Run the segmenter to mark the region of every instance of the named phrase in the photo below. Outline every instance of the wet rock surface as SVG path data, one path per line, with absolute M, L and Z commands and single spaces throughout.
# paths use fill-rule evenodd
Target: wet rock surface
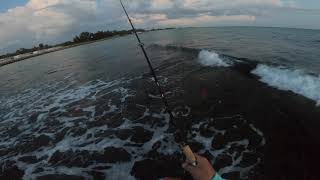
M 0 179 L 7 180 L 17 180 L 22 179 L 23 175 L 24 175 L 24 171 L 19 169 L 15 164 L 16 163 L 11 161 L 7 161 L 1 164 L 0 165 L 1 169 L 0 170 Z
M 138 143 L 144 143 L 150 140 L 151 140 L 152 136 L 153 136 L 153 132 L 147 130 L 141 127 L 135 127 L 131 130 L 133 131 L 133 136 L 131 138 L 131 142 Z
M 1 116 L 0 179 L 21 179 L 25 176 L 37 179 L 131 179 L 156 179 L 166 176 L 190 178 L 181 168 L 184 157 L 174 139 L 174 131 L 169 128 L 169 117 L 164 108 L 159 94 L 149 73 L 142 76 L 109 81 L 96 80 L 77 88 L 59 89 L 37 101 L 22 105 L 16 104 L 19 108 L 15 113 Z M 178 111 L 183 114 L 183 128 L 191 131 L 188 135 L 188 143 L 194 151 L 206 157 L 224 178 L 237 179 L 317 179 L 317 167 L 319 147 L 318 133 L 320 114 L 313 102 L 289 92 L 279 91 L 260 82 L 249 72 L 257 65 L 252 63 L 225 68 L 200 67 L 195 61 L 198 51 L 183 48 L 176 54 L 177 49 L 167 48 L 162 53 L 175 53 L 175 55 L 161 62 L 156 70 L 160 81 L 165 87 L 167 96 L 174 113 Z M 37 96 L 42 93 L 36 92 L 29 96 Z
M 38 177 L 37 180 L 84 180 L 85 178 L 80 176 L 68 175 L 53 174 L 51 175 L 46 175 Z

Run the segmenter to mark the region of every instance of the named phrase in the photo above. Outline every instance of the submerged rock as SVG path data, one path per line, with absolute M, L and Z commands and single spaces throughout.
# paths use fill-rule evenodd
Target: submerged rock
M 140 161 L 135 162 L 134 166 L 132 167 L 131 174 L 132 175 L 138 179 L 157 180 L 164 177 L 184 177 L 184 172 L 179 161 L 171 156 L 162 156 L 164 157 L 160 157 L 159 156 L 157 160 L 147 159 Z
M 52 145 L 52 140 L 49 136 L 45 135 L 41 135 L 37 137 L 34 137 L 26 142 L 18 145 L 14 148 L 18 151 L 16 152 L 25 153 L 32 152 L 38 149 L 39 148 L 46 146 Z
M 105 180 L 105 174 L 103 172 L 95 171 L 91 171 L 87 172 L 87 173 L 92 176 L 94 180 Z
M 91 156 L 90 152 L 88 151 L 74 151 L 70 150 L 65 152 L 56 151 L 51 157 L 48 162 L 53 165 L 57 166 L 61 165 L 69 167 L 75 167 L 73 166 L 80 167 L 85 167 L 89 165 L 90 164 Z
M 239 165 L 241 167 L 246 167 L 251 166 L 255 164 L 259 161 L 260 155 L 256 153 L 246 152 L 244 152 L 243 155 L 243 157 Z
M 143 143 L 147 142 L 151 140 L 153 136 L 153 132 L 150 131 L 138 126 L 135 127 L 131 129 L 133 129 L 133 133 L 134 133 L 130 140 L 133 142 L 138 143 Z
M 211 124 L 207 123 L 203 123 L 200 127 L 199 129 L 201 137 L 202 136 L 208 138 L 213 137 L 215 132 L 214 132 L 212 128 L 210 128 Z
M 49 175 L 40 176 L 36 179 L 39 180 L 84 180 L 85 178 L 81 176 L 72 175 L 58 174 L 51 174 Z
M 223 178 L 233 180 L 239 180 L 240 178 L 240 172 L 238 171 L 234 171 L 232 172 L 226 173 L 221 175 Z
M 138 120 L 134 122 L 143 124 L 147 125 L 150 125 L 152 127 L 164 127 L 166 124 L 164 120 L 165 119 L 159 118 L 158 118 L 150 116 L 147 116 L 141 119 L 138 119 Z
M 21 157 L 17 160 L 27 163 L 32 164 L 38 162 L 38 160 L 36 156 L 24 156 L 22 157 Z
M 214 150 L 223 149 L 228 142 L 226 140 L 223 135 L 219 133 L 220 134 L 215 135 L 215 137 L 213 138 L 211 146 Z
M 130 154 L 124 149 L 122 148 L 108 147 L 104 149 L 104 153 L 101 159 L 97 159 L 98 162 L 111 163 L 123 162 L 127 162 L 131 160 L 131 154 Z
M 0 179 L 3 180 L 18 180 L 22 179 L 23 175 L 24 175 L 24 171 L 21 170 L 16 166 L 14 161 L 7 161 L 1 164 L 0 165 Z
M 222 168 L 232 165 L 233 159 L 232 161 L 232 157 L 226 154 L 222 154 L 220 155 L 215 159 L 214 166 L 217 171 L 218 171 Z

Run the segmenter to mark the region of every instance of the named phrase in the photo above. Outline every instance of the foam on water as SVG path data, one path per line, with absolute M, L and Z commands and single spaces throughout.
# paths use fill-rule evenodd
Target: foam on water
M 228 67 L 232 65 L 228 62 L 227 62 L 221 58 L 220 58 L 219 54 L 215 53 L 216 52 L 206 50 L 202 50 L 199 54 L 198 57 L 199 63 L 203 65 L 203 66 L 220 67 Z
M 103 173 L 107 179 L 134 179 L 130 174 L 131 169 L 136 161 L 143 160 L 153 147 L 155 143 L 161 142 L 157 152 L 166 155 L 171 155 L 180 151 L 179 147 L 174 140 L 173 135 L 167 132 L 170 117 L 163 108 L 156 111 L 143 104 L 131 104 L 142 110 L 138 117 L 133 118 L 127 117 L 122 117 L 117 120 L 123 121 L 117 128 L 106 124 L 101 124 L 90 126 L 90 122 L 98 122 L 100 117 L 111 118 L 117 114 L 128 113 L 123 111 L 127 103 L 132 103 L 132 100 L 127 100 L 136 96 L 136 90 L 132 88 L 132 81 L 141 80 L 141 76 L 130 79 L 121 79 L 107 82 L 99 80 L 91 81 L 79 87 L 63 86 L 59 83 L 42 86 L 47 90 L 35 89 L 30 89 L 21 94 L 14 97 L 2 97 L 0 107 L 2 109 L 9 110 L 4 113 L 0 114 L 0 132 L 4 135 L 0 135 L 0 150 L 7 148 L 17 151 L 25 141 L 45 135 L 53 139 L 57 138 L 60 133 L 65 135 L 56 142 L 40 147 L 34 150 L 17 154 L 10 153 L 0 157 L 0 162 L 8 160 L 15 161 L 18 168 L 25 172 L 23 179 L 36 179 L 40 176 L 51 174 L 79 175 L 85 177 L 85 179 L 94 179 L 88 172 L 99 166 L 110 166 L 110 169 L 101 169 L 97 171 Z M 110 147 L 121 148 L 131 154 L 131 161 L 123 163 L 95 163 L 91 164 L 87 167 L 68 166 L 63 164 L 52 164 L 50 160 L 56 152 L 65 153 L 69 151 L 78 151 L 82 152 L 87 151 L 91 153 L 103 153 L 104 149 Z M 244 152 L 252 152 L 248 147 L 248 140 L 244 138 L 240 141 L 229 142 L 223 149 L 214 149 L 211 147 L 212 141 L 217 134 L 225 134 L 226 130 L 218 130 L 213 128 L 213 133 L 211 138 L 201 136 L 199 131 L 201 124 L 210 122 L 205 120 L 202 123 L 194 125 L 195 135 L 191 140 L 201 143 L 204 147 L 201 152 L 209 151 L 214 157 L 224 154 L 230 155 L 234 163 L 220 170 L 220 173 L 227 173 L 236 170 L 240 171 L 242 176 L 245 176 L 252 167 L 238 167 Z M 111 131 L 116 132 L 133 129 L 137 127 L 142 128 L 153 133 L 152 138 L 139 146 L 127 146 L 133 143 L 129 138 L 124 140 L 112 135 L 102 135 Z M 243 146 L 245 150 L 239 157 L 228 152 L 233 145 Z M 149 124 L 144 124 L 138 120 L 151 119 L 153 118 L 159 119 L 164 125 L 160 126 Z M 34 156 L 41 161 L 31 163 L 25 163 L 18 159 L 26 156 Z M 7 130 L 17 128 L 20 132 L 13 136 L 6 135 Z M 181 115 L 188 116 L 192 110 L 189 106 L 185 106 L 186 111 Z M 83 133 L 74 135 L 73 131 L 81 128 L 85 130 Z M 263 137 L 263 134 L 252 125 L 251 127 L 258 135 Z M 231 116 L 229 117 L 220 117 L 220 119 L 231 119 L 239 116 Z M 158 99 L 159 95 L 149 95 L 153 100 Z M 173 112 L 178 111 L 183 107 L 176 107 Z M 148 78 L 148 82 L 153 85 L 153 80 Z M 162 82 L 166 81 L 166 77 L 161 77 Z
M 275 87 L 281 90 L 291 91 L 304 96 L 315 101 L 316 101 L 317 105 L 320 105 L 320 76 L 316 76 L 310 75 L 300 70 L 293 70 L 285 68 L 268 66 L 268 65 L 259 64 L 252 72 L 252 73 L 261 77 L 260 81 L 264 82 L 271 86 Z

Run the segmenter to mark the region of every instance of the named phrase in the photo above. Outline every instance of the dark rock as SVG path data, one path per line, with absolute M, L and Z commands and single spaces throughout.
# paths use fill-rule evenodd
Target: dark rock
M 200 135 L 204 137 L 209 138 L 214 136 L 214 132 L 208 123 L 204 123 L 199 127 L 200 133 Z
M 3 147 L 3 149 L 1 146 L 0 151 L 0 157 L 6 155 L 10 152 L 11 149 Z
M 193 141 L 194 142 L 189 142 L 188 144 L 192 150 L 196 153 L 197 153 L 203 149 L 204 149 L 204 148 L 203 144 L 199 142 Z
M 241 167 L 248 167 L 253 165 L 257 163 L 258 162 L 258 158 L 260 158 L 260 157 L 257 153 L 245 152 L 243 153 L 243 157 L 239 165 Z
M 232 157 L 228 155 L 224 154 L 219 155 L 216 159 L 215 158 L 214 166 L 217 171 L 218 171 L 222 168 L 232 165 Z
M 235 117 L 225 118 L 216 118 L 212 121 L 211 126 L 219 130 L 226 130 L 232 128 L 234 127 L 232 126 L 238 126 L 236 127 L 242 126 L 240 125 L 244 122 L 243 121 L 240 117 L 236 116 Z
M 159 142 L 154 143 L 151 150 L 147 153 L 146 157 L 150 158 L 154 158 L 155 159 L 161 156 L 162 154 L 158 152 L 158 150 L 161 146 L 161 141 L 157 141 Z
M 162 127 L 166 125 L 166 124 L 163 119 L 157 118 L 151 116 L 147 116 L 141 119 L 136 120 L 135 122 L 138 123 L 144 124 L 146 125 L 150 125 L 152 127 Z
M 110 108 L 108 104 L 108 101 L 101 101 L 103 100 L 99 101 L 96 103 L 95 110 L 95 115 L 96 117 L 101 116 L 102 116 L 104 112 L 109 110 Z
M 165 157 L 162 157 L 157 160 L 147 159 L 140 161 L 135 162 L 135 163 L 131 171 L 131 175 L 132 175 L 138 179 L 158 180 L 159 179 L 165 177 L 183 177 L 183 170 L 181 167 L 181 163 L 175 159 L 171 157 L 167 156 L 163 156 Z
M 212 144 L 211 145 L 214 150 L 220 149 L 224 148 L 224 147 L 228 142 L 227 143 L 223 135 L 222 134 L 218 134 L 216 135 L 215 135 L 212 141 Z
M 52 140 L 49 136 L 45 135 L 40 135 L 40 136 L 34 139 L 34 145 L 38 147 L 44 146 L 48 146 L 51 142 Z
M 16 137 L 18 135 L 22 132 L 18 127 L 19 126 L 15 126 L 11 128 L 7 131 L 7 133 L 9 136 L 9 137 L 13 138 L 11 137 Z
M 246 134 L 243 133 L 243 129 L 238 128 L 234 128 L 234 129 L 227 130 L 224 135 L 224 138 L 226 142 L 230 142 L 239 141 L 243 139 L 244 139 L 244 135 Z
M 54 107 L 50 109 L 49 112 L 53 112 L 61 108 L 59 107 Z
M 44 171 L 44 169 L 40 167 L 40 168 L 35 169 L 32 173 L 39 173 Z
M 60 116 L 71 117 L 79 117 L 83 116 L 88 117 L 90 116 L 91 112 L 84 111 L 80 109 L 76 108 L 72 108 L 74 109 L 70 109 L 66 112 L 61 113 Z
M 49 136 L 43 135 L 38 136 L 40 137 L 35 137 L 31 139 L 27 140 L 26 141 L 26 142 L 20 144 L 15 147 L 20 153 L 25 153 L 34 151 L 41 147 L 50 145 L 52 144 L 52 140 Z
M 145 110 L 146 109 L 136 106 L 136 104 L 134 101 L 133 104 L 127 104 L 124 108 L 123 112 L 123 116 L 128 119 L 133 120 L 133 121 L 140 118 L 144 114 Z
M 53 142 L 56 143 L 60 142 L 65 136 L 70 129 L 69 127 L 66 127 L 64 128 L 60 131 L 57 133 L 56 132 L 55 138 Z
M 102 130 L 104 131 L 100 131 L 94 134 L 95 137 L 107 137 L 111 138 L 114 137 L 115 133 L 116 134 L 114 130 Z
M 36 156 L 24 156 L 22 157 L 21 157 L 17 160 L 27 163 L 32 164 L 38 162 L 38 160 Z
M 124 146 L 131 147 L 142 147 L 143 145 L 144 144 L 139 144 L 129 143 L 125 143 Z
M 20 170 L 15 164 L 15 162 L 11 161 L 7 161 L 4 163 L 0 164 L 0 179 L 3 180 L 18 180 L 22 179 L 23 175 L 24 175 L 24 171 Z
M 131 141 L 137 143 L 143 143 L 147 142 L 152 139 L 153 135 L 153 132 L 152 132 L 141 127 L 138 126 L 133 128 L 133 133 L 134 133 L 132 137 L 131 136 Z
M 113 116 L 109 119 L 108 120 L 106 124 L 108 125 L 108 127 L 112 128 L 116 128 L 122 125 L 125 121 L 125 120 L 122 116 L 121 114 L 117 114 Z
M 235 180 L 239 180 L 240 178 L 240 172 L 238 171 L 235 171 L 227 173 L 221 175 L 222 178 L 226 179 Z
M 115 132 L 115 136 L 122 140 L 125 140 L 129 138 L 133 133 L 134 132 L 130 129 L 122 129 L 124 130 L 119 130 Z
M 87 129 L 86 128 L 76 127 L 70 130 L 70 135 L 74 137 L 81 136 L 86 133 Z
M 98 170 L 106 170 L 112 168 L 112 166 L 96 166 L 98 167 L 94 167 L 93 169 Z
M 48 175 L 40 176 L 36 179 L 39 180 L 84 180 L 84 177 L 72 175 L 55 174 L 54 174 L 52 174 Z
M 103 172 L 95 171 L 91 171 L 87 172 L 87 173 L 92 176 L 94 180 L 105 180 L 105 174 Z
M 248 149 L 253 149 L 258 147 L 261 143 L 263 139 L 260 135 L 256 134 L 252 134 L 248 137 L 249 141 Z
M 76 151 L 68 150 L 70 151 L 63 152 L 57 151 L 53 154 L 49 160 L 49 163 L 56 166 L 61 165 L 63 165 L 67 167 L 86 167 L 91 164 L 92 158 L 92 157 L 89 151 Z
M 131 160 L 131 155 L 125 150 L 121 148 L 109 147 L 108 147 L 104 149 L 104 153 L 102 157 L 99 158 L 101 159 L 97 159 L 97 162 L 108 163 L 109 163 L 127 162 Z
M 95 120 L 93 121 L 88 121 L 87 124 L 88 128 L 98 127 L 106 125 L 111 128 L 115 128 L 120 126 L 124 121 L 121 114 L 115 114 L 111 115 L 109 114 L 103 115 L 105 116 L 95 118 Z
M 101 117 L 97 118 L 93 121 L 88 121 L 87 124 L 88 128 L 98 127 L 106 125 L 111 128 L 116 128 L 120 126 L 125 120 L 123 119 L 121 114 L 115 114 L 111 116 L 112 115 L 108 114 Z
M 28 118 L 29 123 L 35 123 L 36 122 L 38 117 L 40 114 L 41 113 L 35 112 Z
M 246 148 L 242 145 L 232 144 L 230 148 L 229 147 L 228 151 L 230 154 L 234 154 L 235 153 L 234 157 L 235 159 L 239 158 L 243 151 L 245 151 Z
M 162 142 L 161 144 L 161 141 L 159 141 L 157 142 L 152 145 L 152 149 L 154 150 L 158 150 L 161 146 Z

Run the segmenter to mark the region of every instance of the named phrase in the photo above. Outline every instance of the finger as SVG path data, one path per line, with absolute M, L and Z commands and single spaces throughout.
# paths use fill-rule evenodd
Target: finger
M 195 156 L 197 160 L 201 160 L 205 159 L 205 158 L 197 154 L 195 154 Z
M 190 172 L 194 171 L 192 170 L 195 168 L 188 163 L 183 163 L 182 166 L 186 171 Z
M 184 169 L 187 165 L 188 167 L 188 163 L 186 162 L 182 164 L 182 166 Z

